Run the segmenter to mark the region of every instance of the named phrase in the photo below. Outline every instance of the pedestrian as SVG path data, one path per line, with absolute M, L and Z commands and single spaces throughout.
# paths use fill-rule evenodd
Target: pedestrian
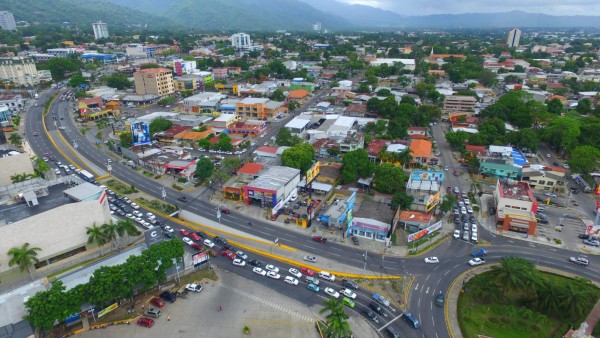
M 167 316 L 167 320 L 170 321 L 170 316 Z
M 141 309 L 142 307 L 142 312 L 144 310 L 145 304 L 142 304 Z

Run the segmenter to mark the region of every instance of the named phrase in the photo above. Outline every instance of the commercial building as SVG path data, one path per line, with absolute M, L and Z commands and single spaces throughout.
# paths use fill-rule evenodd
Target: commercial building
M 257 203 L 264 207 L 270 207 L 275 212 L 282 207 L 286 199 L 297 191 L 297 186 L 300 181 L 300 170 L 293 168 L 281 166 L 274 166 L 262 171 L 259 177 L 255 179 L 243 188 L 243 197 L 245 204 Z
M 266 98 L 245 98 L 236 104 L 236 114 L 240 117 L 250 118 L 255 119 L 265 119 L 274 117 L 280 113 L 285 112 L 286 109 L 283 102 L 272 101 Z
M 383 65 L 392 66 L 397 63 L 403 65 L 403 69 L 414 71 L 415 69 L 415 59 L 411 59 L 389 58 L 376 58 L 376 57 L 370 60 L 369 59 L 371 67 L 372 66 L 379 66 Z
M 351 235 L 368 239 L 384 242 L 390 229 L 393 218 L 393 213 L 387 203 L 378 202 L 365 200 L 361 202 L 359 208 L 353 213 L 353 217 L 348 224 L 348 235 Z
M 39 80 L 37 76 L 37 70 L 34 59 L 29 57 L 9 57 L 7 58 L 0 58 L 0 80 L 7 82 L 11 82 L 17 86 L 33 86 L 38 84 Z
M 0 29 L 5 30 L 16 30 L 17 28 L 16 23 L 14 19 L 14 17 L 12 13 L 7 11 L 0 11 Z
M 166 96 L 174 93 L 174 85 L 171 70 L 164 68 L 149 68 L 147 69 L 143 69 L 134 73 L 134 79 L 136 91 L 136 94 L 141 95 L 149 95 Z
M 513 28 L 508 32 L 507 43 L 508 47 L 518 47 L 521 35 L 521 30 L 517 29 L 518 28 Z
M 245 49 L 250 48 L 251 44 L 252 46 L 250 35 L 249 35 L 245 33 L 236 33 L 231 36 L 231 46 L 236 49 Z
M 554 166 L 531 165 L 527 165 L 522 168 L 521 180 L 528 183 L 532 189 L 555 192 L 564 192 L 566 189 L 567 178 L 565 169 L 560 167 Z
M 190 60 L 191 61 L 180 59 L 176 59 L 172 61 L 173 71 L 175 75 L 180 76 L 184 74 L 191 74 L 195 72 L 197 66 L 196 61 Z
M 9 111 L 14 115 L 24 107 L 23 97 L 19 94 L 15 94 L 8 92 L 4 92 L 6 93 L 0 94 L 0 107 L 4 106 L 8 108 Z
M 465 113 L 469 115 L 474 114 L 475 105 L 477 101 L 475 97 L 471 96 L 451 95 L 446 97 L 444 101 L 443 113 Z
M 227 97 L 226 95 L 215 92 L 204 92 L 185 98 L 183 102 L 184 112 L 201 113 L 209 113 L 213 111 L 218 105 L 221 100 Z
M 514 184 L 508 182 L 510 181 L 498 179 L 496 188 L 493 192 L 494 199 L 496 204 L 498 227 L 505 231 L 512 230 L 512 231 L 525 232 L 531 235 L 535 234 L 537 222 L 534 216 L 538 208 L 538 203 L 533 194 L 532 190 L 527 182 L 518 182 Z
M 94 33 L 95 40 L 98 40 L 104 38 L 109 38 L 109 32 L 108 34 L 107 24 L 99 21 L 99 22 L 94 23 L 92 24 Z
M 267 124 L 265 121 L 257 120 L 247 120 L 242 122 L 240 121 L 233 123 L 229 124 L 228 129 L 228 133 L 232 135 L 241 135 L 246 138 L 249 135 L 255 137 L 267 131 Z
M 352 215 L 355 205 L 357 195 L 355 191 L 352 195 L 346 198 L 336 196 L 324 212 L 320 213 L 317 219 L 321 224 L 336 229 L 342 229 L 348 234 L 352 220 Z

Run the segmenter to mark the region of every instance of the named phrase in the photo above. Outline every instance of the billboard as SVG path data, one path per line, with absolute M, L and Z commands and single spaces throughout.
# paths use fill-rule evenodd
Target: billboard
M 314 178 L 319 174 L 320 170 L 320 162 L 318 161 L 316 161 L 306 173 L 306 183 L 307 185 L 311 183 Z
M 442 221 L 439 221 L 424 229 L 408 235 L 408 239 L 407 237 L 409 243 L 417 240 L 437 230 L 441 229 L 442 225 Z
M 201 265 L 209 259 L 208 252 L 199 252 L 192 255 L 192 263 L 194 267 L 197 267 Z
M 149 128 L 148 124 L 146 124 L 142 122 L 137 122 L 139 123 L 132 124 L 131 127 L 131 132 L 133 140 L 133 145 L 142 145 L 151 143 Z
M 440 191 L 434 195 L 430 195 L 429 198 L 426 203 L 426 211 L 428 212 L 432 210 L 440 201 L 441 193 L 441 191 Z

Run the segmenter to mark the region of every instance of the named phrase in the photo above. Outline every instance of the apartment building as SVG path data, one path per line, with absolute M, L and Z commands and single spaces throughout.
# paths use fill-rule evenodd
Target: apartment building
M 446 97 L 444 101 L 443 112 L 446 114 L 451 113 L 466 113 L 470 115 L 474 112 L 475 105 L 477 101 L 475 97 L 471 96 L 451 95 Z
M 254 119 L 265 119 L 274 117 L 280 113 L 285 111 L 286 109 L 283 102 L 272 101 L 266 98 L 245 98 L 236 104 L 236 114 L 241 117 L 249 118 Z
M 37 70 L 34 59 L 30 57 L 10 57 L 6 58 L 0 58 L 0 80 L 11 82 L 18 86 L 33 86 L 38 84 L 39 80 L 37 76 Z
M 510 47 L 518 47 L 519 45 L 521 34 L 521 30 L 514 28 L 515 29 L 511 29 L 508 33 L 507 41 L 507 45 Z
M 98 40 L 104 38 L 108 38 L 109 36 L 108 30 L 107 28 L 107 24 L 99 21 L 100 22 L 92 23 L 95 40 Z
M 13 14 L 11 12 L 5 11 L 0 11 L 0 29 L 5 30 L 15 30 L 17 29 Z
M 174 93 L 174 84 L 171 70 L 164 68 L 150 68 L 148 69 L 143 69 L 134 73 L 134 79 L 136 91 L 136 94 L 141 95 L 149 95 L 166 96 Z

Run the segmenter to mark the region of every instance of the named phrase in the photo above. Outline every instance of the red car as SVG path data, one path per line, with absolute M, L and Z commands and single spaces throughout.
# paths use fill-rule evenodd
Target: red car
M 326 238 L 322 236 L 314 236 L 313 238 L 313 242 L 314 241 L 321 243 L 325 243 L 327 242 L 327 238 Z
M 301 268 L 300 271 L 301 273 L 309 276 L 313 276 L 314 275 L 314 271 L 312 271 L 312 270 L 305 267 Z
M 234 259 L 238 256 L 237 255 L 229 250 L 226 250 L 222 252 L 221 253 L 222 256 L 226 256 L 233 260 Z
M 226 214 L 230 214 L 230 210 L 226 208 L 222 208 L 221 206 L 220 211 L 221 213 Z
M 184 236 L 188 237 L 190 234 L 191 233 L 184 229 L 179 229 L 179 232 Z
M 202 251 L 203 247 L 196 243 L 194 243 L 190 246 L 194 249 L 198 251 Z
M 200 241 L 201 239 L 201 237 L 195 233 L 191 233 L 190 232 L 189 237 L 196 241 Z
M 159 308 L 161 308 L 165 306 L 165 303 L 161 298 L 157 297 L 153 297 L 150 301 L 151 304 Z
M 153 326 L 154 324 L 154 320 L 150 318 L 144 317 L 137 319 L 137 325 L 140 326 L 149 328 Z

